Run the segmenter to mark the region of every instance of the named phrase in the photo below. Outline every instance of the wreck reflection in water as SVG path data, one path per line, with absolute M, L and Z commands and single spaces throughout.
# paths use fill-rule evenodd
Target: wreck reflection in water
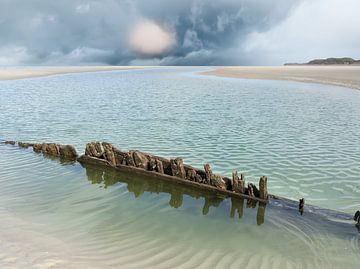
M 203 198 L 205 200 L 202 211 L 202 215 L 207 215 L 211 207 L 219 207 L 222 202 L 230 197 L 222 195 L 215 194 L 207 190 L 200 190 L 189 186 L 185 187 L 177 184 L 147 177 L 132 173 L 120 171 L 105 167 L 100 167 L 87 164 L 81 164 L 86 170 L 86 174 L 89 181 L 93 184 L 103 184 L 105 188 L 113 185 L 117 183 L 126 183 L 128 191 L 135 194 L 134 195 L 137 199 L 146 192 L 159 194 L 162 193 L 166 193 L 170 195 L 169 205 L 173 208 L 180 208 L 183 204 L 183 198 L 185 194 L 196 199 Z M 237 217 L 242 218 L 244 214 L 244 206 L 249 210 L 255 210 L 257 206 L 257 224 L 260 225 L 264 223 L 265 219 L 265 212 L 266 204 L 249 199 L 242 199 L 231 197 L 231 207 L 229 215 L 232 218 Z

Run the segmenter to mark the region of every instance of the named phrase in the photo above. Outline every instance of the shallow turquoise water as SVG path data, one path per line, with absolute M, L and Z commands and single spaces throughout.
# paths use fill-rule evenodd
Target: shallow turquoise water
M 28 141 L 51 141 L 75 144 L 82 153 L 86 142 L 94 140 L 106 140 L 123 149 L 139 149 L 169 157 L 182 156 L 187 163 L 201 167 L 206 162 L 211 162 L 215 171 L 230 175 L 233 168 L 245 173 L 249 180 L 257 181 L 262 174 L 269 177 L 269 188 L 272 193 L 298 199 L 301 195 L 314 204 L 351 213 L 360 206 L 360 91 L 330 86 L 291 82 L 227 79 L 196 75 L 191 73 L 202 69 L 186 68 L 152 69 L 151 70 L 73 74 L 49 77 L 0 82 L 1 99 L 0 138 Z
M 270 193 L 294 198 L 305 197 L 308 203 L 351 213 L 360 208 L 360 91 L 330 86 L 291 82 L 230 79 L 201 76 L 193 73 L 205 68 L 162 68 L 147 70 L 75 74 L 0 82 L 0 138 L 34 142 L 44 141 L 75 144 L 81 153 L 86 142 L 94 140 L 107 140 L 122 149 L 138 149 L 169 157 L 182 156 L 187 163 L 200 167 L 206 162 L 211 163 L 215 171 L 230 176 L 232 168 L 244 172 L 247 180 L 257 182 L 260 175 L 268 175 Z M 266 208 L 263 221 L 258 207 L 244 208 L 241 220 L 231 200 L 208 197 L 172 186 L 166 187 L 124 175 L 73 165 L 64 165 L 26 150 L 0 145 L 0 215 L 14 214 L 27 223 L 38 223 L 42 227 L 38 232 L 60 239 L 72 252 L 63 254 L 66 258 L 49 256 L 59 268 L 77 268 L 81 266 L 99 268 L 194 268 L 354 268 L 359 262 L 359 234 L 348 218 L 342 223 L 329 221 L 329 216 L 321 217 L 307 213 L 300 219 L 295 209 L 284 210 L 273 205 Z M 37 267 L 46 258 L 29 260 L 30 266 Z M 0 256 L 0 265 L 11 267 L 11 261 Z

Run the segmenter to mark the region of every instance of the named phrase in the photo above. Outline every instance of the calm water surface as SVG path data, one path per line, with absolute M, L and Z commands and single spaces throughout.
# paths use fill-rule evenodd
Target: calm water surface
M 260 175 L 268 175 L 270 193 L 294 198 L 305 197 L 308 203 L 353 214 L 360 206 L 360 91 L 330 86 L 290 82 L 229 79 L 201 76 L 193 73 L 204 68 L 160 68 L 149 70 L 72 74 L 49 77 L 0 82 L 0 138 L 24 141 L 44 141 L 74 144 L 81 153 L 86 142 L 96 140 L 107 140 L 122 149 L 138 149 L 169 157 L 182 156 L 187 163 L 200 167 L 206 162 L 210 162 L 216 172 L 230 176 L 232 168 L 244 172 L 247 180 L 257 182 Z M 294 208 L 282 209 L 273 204 L 265 208 L 222 197 L 214 197 L 193 191 L 91 167 L 83 167 L 79 164 L 63 164 L 26 150 L 0 144 L 0 222 L 4 228 L 0 234 L 0 268 L 53 268 L 293 268 L 355 268 L 360 262 L 359 234 L 348 216 L 319 216 L 309 212 L 300 219 Z

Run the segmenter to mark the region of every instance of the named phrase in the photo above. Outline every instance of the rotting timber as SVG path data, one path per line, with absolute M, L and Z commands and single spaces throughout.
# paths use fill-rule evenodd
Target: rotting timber
M 154 192 L 153 188 L 132 189 L 136 183 L 136 178 L 142 178 L 146 187 L 150 181 L 158 182 L 158 186 L 155 191 L 164 191 L 171 189 L 177 184 L 187 194 L 194 197 L 205 196 L 205 202 L 202 214 L 207 214 L 210 206 L 216 206 L 227 197 L 231 197 L 231 208 L 230 217 L 234 217 L 236 213 L 242 218 L 245 203 L 247 208 L 258 208 L 256 218 L 258 225 L 264 224 L 265 210 L 276 210 L 280 208 L 290 219 L 294 218 L 294 212 L 298 211 L 303 212 L 304 202 L 301 210 L 297 201 L 269 194 L 267 190 L 267 178 L 264 176 L 260 178 L 259 189 L 253 184 L 249 184 L 245 188 L 244 174 L 238 175 L 237 171 L 233 171 L 231 179 L 213 174 L 210 165 L 204 165 L 204 170 L 197 169 L 183 163 L 180 158 L 170 160 L 138 151 L 122 152 L 106 142 L 87 143 L 85 154 L 79 157 L 73 145 L 64 145 L 53 143 L 30 143 L 2 140 L 0 143 L 27 148 L 32 148 L 35 152 L 43 154 L 45 158 L 59 159 L 61 163 L 72 164 L 78 161 L 86 169 L 94 169 L 103 175 L 103 171 L 112 171 L 116 174 L 128 175 L 126 181 L 129 191 L 134 191 L 134 195 L 140 195 L 142 189 Z M 346 229 L 350 222 L 355 221 L 355 226 L 360 233 L 360 215 L 357 211 L 354 216 L 344 213 L 307 204 L 306 209 L 307 215 L 306 219 L 325 226 L 329 229 Z M 171 196 L 170 205 L 177 208 L 181 205 L 182 198 L 176 192 Z M 105 184 L 111 184 L 113 179 Z M 95 183 L 99 180 L 96 176 Z M 296 223 L 300 220 L 296 218 Z
M 205 189 L 214 193 L 227 195 L 231 197 L 237 197 L 246 198 L 266 203 L 268 199 L 267 188 L 267 178 L 264 176 L 259 179 L 259 190 L 255 184 L 250 183 L 245 188 L 245 180 L 243 174 L 240 178 L 235 170 L 233 173 L 233 178 L 231 179 L 213 173 L 209 164 L 204 164 L 204 170 L 197 169 L 189 165 L 184 164 L 181 158 L 170 159 L 170 160 L 139 151 L 122 152 L 109 143 L 103 142 L 94 142 L 86 144 L 85 154 L 76 159 L 81 163 L 85 163 L 100 164 L 113 167 L 118 170 L 132 172 L 138 174 L 150 176 L 161 180 L 173 182 L 182 185 L 194 186 L 200 189 Z
M 214 194 L 224 195 L 236 198 L 248 199 L 264 203 L 268 203 L 267 180 L 267 176 L 262 176 L 259 181 L 259 189 L 255 184 L 251 183 L 245 186 L 245 178 L 243 174 L 239 176 L 236 170 L 232 172 L 232 179 L 213 173 L 210 164 L 204 164 L 204 170 L 198 169 L 183 163 L 182 158 L 168 159 L 135 150 L 125 152 L 121 151 L 108 142 L 92 142 L 87 144 L 85 150 L 85 154 L 79 157 L 75 149 L 72 145 L 64 145 L 53 143 L 35 143 L 17 142 L 18 146 L 24 148 L 32 147 L 35 152 L 40 152 L 46 155 L 77 161 L 83 164 L 89 164 L 105 166 L 118 170 L 151 177 L 157 179 L 170 182 L 181 185 L 208 191 Z M 5 141 L 6 144 L 16 145 L 16 142 L 12 141 L 9 143 Z

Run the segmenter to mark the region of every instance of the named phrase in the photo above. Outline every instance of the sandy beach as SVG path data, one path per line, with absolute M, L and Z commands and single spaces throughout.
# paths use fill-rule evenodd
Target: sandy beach
M 223 67 L 207 72 L 201 74 L 236 78 L 255 79 L 278 80 L 290 80 L 304 82 L 328 84 L 352 88 L 356 89 L 360 89 L 360 66 L 280 66 L 276 67 L 270 66 L 240 66 L 236 67 Z
M 213 70 L 201 73 L 205 75 L 211 75 L 225 77 L 253 79 L 278 80 L 289 80 L 314 83 L 328 84 L 356 89 L 360 89 L 360 66 L 235 66 L 233 67 L 220 67 Z M 143 68 L 149 68 L 142 66 L 73 66 L 57 67 L 18 67 L 0 68 L 0 80 L 11 80 L 35 77 L 40 77 L 54 75 L 71 73 L 92 72 L 106 71 L 127 70 Z
M 0 68 L 0 80 L 10 80 L 27 78 L 36 77 L 40 77 L 54 75 L 72 73 L 92 72 L 107 71 L 126 70 L 143 68 L 145 67 L 133 66 L 65 66 L 59 67 L 53 66 L 55 67 L 18 67 Z

